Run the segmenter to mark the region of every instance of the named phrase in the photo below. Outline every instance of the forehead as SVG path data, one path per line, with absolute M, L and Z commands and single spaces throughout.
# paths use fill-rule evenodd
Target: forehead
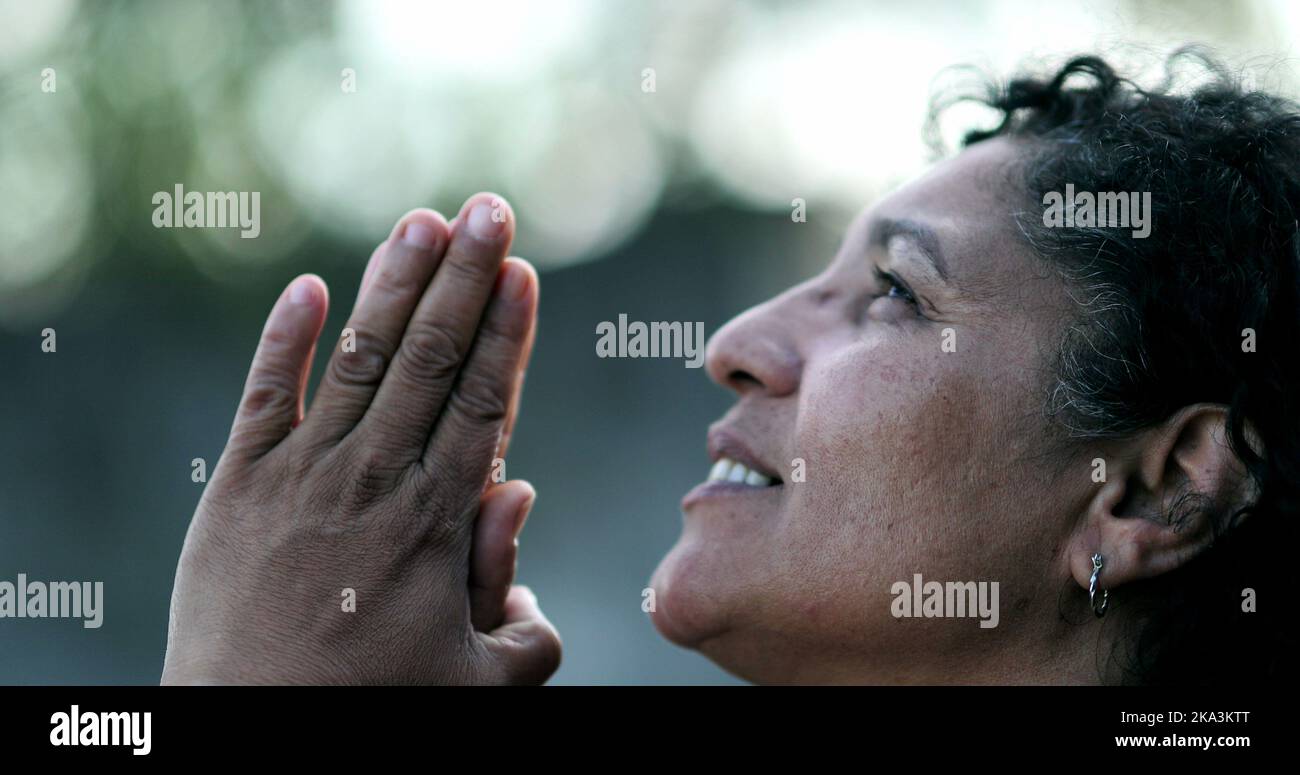
M 903 186 L 861 214 L 854 225 L 855 241 L 865 240 L 871 227 L 887 221 L 902 221 L 921 224 L 934 231 L 954 282 L 980 282 L 1010 272 L 1024 271 L 1024 263 L 1037 262 L 1019 231 L 1018 217 L 1035 217 L 1016 182 L 1017 166 L 1022 150 L 1012 141 L 999 138 L 978 144 L 938 164 L 921 177 Z

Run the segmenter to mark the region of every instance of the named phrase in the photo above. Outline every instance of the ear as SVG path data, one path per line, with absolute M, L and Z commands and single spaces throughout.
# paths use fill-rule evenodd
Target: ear
M 1105 590 L 1167 573 L 1188 562 L 1212 542 L 1217 525 L 1243 503 L 1248 478 L 1244 467 L 1228 443 L 1227 408 L 1216 404 L 1197 404 L 1185 407 L 1161 425 L 1125 440 L 1107 460 L 1106 480 L 1088 503 L 1083 519 L 1069 546 L 1069 569 L 1075 581 L 1086 590 L 1093 571 L 1092 554 L 1101 553 L 1104 565 L 1098 582 Z

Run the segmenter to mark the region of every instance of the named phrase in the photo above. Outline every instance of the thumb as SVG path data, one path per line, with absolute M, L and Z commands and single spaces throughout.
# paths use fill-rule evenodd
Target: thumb
M 481 498 L 479 515 L 475 524 L 470 560 L 469 587 L 473 627 L 479 632 L 489 632 L 504 622 L 505 602 L 514 579 L 518 546 L 517 537 L 530 510 L 536 494 L 531 485 L 524 480 L 511 480 L 489 488 Z
M 562 655 L 562 646 L 558 632 L 541 611 L 535 595 L 527 587 L 516 585 L 510 588 L 505 605 L 505 622 L 490 633 L 482 633 L 478 635 L 490 655 L 491 663 L 490 672 L 498 683 L 517 685 L 539 685 L 545 683 L 559 667 Z

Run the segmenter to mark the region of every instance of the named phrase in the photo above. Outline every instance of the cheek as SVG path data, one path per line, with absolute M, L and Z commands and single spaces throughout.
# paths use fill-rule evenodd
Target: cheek
M 922 347 L 904 339 L 850 348 L 809 366 L 803 382 L 796 441 L 808 462 L 808 483 L 795 488 L 781 527 L 792 565 L 820 581 L 822 595 L 839 603 L 852 598 L 859 617 L 872 618 L 863 606 L 888 614 L 889 584 L 917 572 L 973 581 L 989 569 L 986 561 L 990 546 L 1012 535 L 1010 521 L 1023 517 L 1007 506 L 1016 489 L 1008 486 L 1007 412 L 1008 385 L 999 376 L 973 368 L 989 362 L 975 354 L 943 353 L 937 345 Z
M 810 481 L 814 470 L 822 486 L 805 488 L 805 495 L 850 500 L 862 506 L 864 498 L 873 502 L 881 493 L 913 488 L 950 464 L 949 453 L 962 445 L 974 419 L 981 414 L 979 394 L 949 354 L 918 355 L 913 352 L 902 352 L 883 347 L 858 347 L 825 360 L 808 369 L 803 382 L 796 437 L 809 462 Z

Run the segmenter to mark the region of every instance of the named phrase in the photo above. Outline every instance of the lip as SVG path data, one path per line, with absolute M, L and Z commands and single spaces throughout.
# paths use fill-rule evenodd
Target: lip
M 681 500 L 681 509 L 685 511 L 703 502 L 725 499 L 748 499 L 773 498 L 784 488 L 784 479 L 775 473 L 774 469 L 762 461 L 736 433 L 724 427 L 716 425 L 709 430 L 707 447 L 710 461 L 715 463 L 719 458 L 725 457 L 776 480 L 777 484 L 764 487 L 757 487 L 724 480 L 705 481 L 690 490 Z
M 754 500 L 774 498 L 783 490 L 784 484 L 761 487 L 750 486 L 742 483 L 720 480 L 702 482 L 693 488 L 683 497 L 680 506 L 684 512 L 702 503 L 726 499 L 741 499 Z
M 715 462 L 720 458 L 726 457 L 766 476 L 783 483 L 785 479 L 775 472 L 774 468 L 762 461 L 739 436 L 725 427 L 715 426 L 709 430 L 707 446 L 710 462 Z

